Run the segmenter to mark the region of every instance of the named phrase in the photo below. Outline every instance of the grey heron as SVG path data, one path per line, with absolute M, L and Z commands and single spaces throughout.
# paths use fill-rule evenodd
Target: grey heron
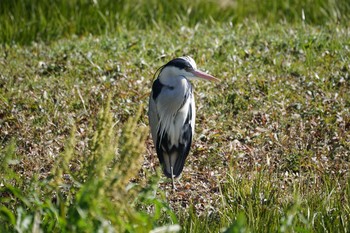
M 189 153 L 195 126 L 195 104 L 192 86 L 189 80 L 196 79 L 203 79 L 211 81 L 217 81 L 218 79 L 208 74 L 197 69 L 195 61 L 190 57 L 179 57 L 172 60 L 162 66 L 157 70 L 158 76 L 153 83 L 152 90 L 149 100 L 149 109 L 148 113 L 151 132 L 156 151 L 165 176 L 172 179 L 174 189 L 174 178 L 179 177 L 183 169 L 187 157 Z

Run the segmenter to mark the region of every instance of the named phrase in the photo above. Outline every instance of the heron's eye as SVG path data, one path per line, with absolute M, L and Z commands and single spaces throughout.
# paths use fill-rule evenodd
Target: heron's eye
M 189 72 L 193 70 L 194 69 L 190 66 L 186 66 L 185 69 L 185 71 Z

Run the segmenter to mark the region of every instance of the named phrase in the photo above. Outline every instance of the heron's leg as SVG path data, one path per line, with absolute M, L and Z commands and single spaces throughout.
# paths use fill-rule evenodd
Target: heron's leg
M 171 173 L 172 185 L 172 189 L 175 190 L 176 190 L 174 179 L 173 171 L 173 167 L 171 165 Z

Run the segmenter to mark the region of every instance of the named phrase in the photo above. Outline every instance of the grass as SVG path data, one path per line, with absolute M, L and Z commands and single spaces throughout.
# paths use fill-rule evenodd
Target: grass
M 243 0 L 231 1 L 215 1 L 187 0 L 176 3 L 153 0 L 149 1 L 125 0 L 112 1 L 104 0 L 82 0 L 62 1 L 56 0 L 48 2 L 40 0 L 31 1 L 27 0 L 12 1 L 8 0 L 3 0 L 0 6 L 0 20 L 1 24 L 0 43 L 14 43 L 29 44 L 33 41 L 48 41 L 72 35 L 85 36 L 90 34 L 101 35 L 119 32 L 125 29 L 147 29 L 161 27 L 175 28 L 183 26 L 194 26 L 198 23 L 224 22 L 239 23 L 248 18 L 269 23 L 285 22 L 298 24 L 302 22 L 319 25 L 331 23 L 347 24 L 349 17 L 350 4 L 346 1 L 322 0 L 305 1 L 299 0 L 278 1 L 274 0 L 261 3 L 260 1 L 252 0 L 248 2 Z
M 120 20 L 116 22 L 106 16 L 106 9 L 111 9 L 110 1 L 101 1 L 96 5 L 83 1 L 73 2 L 64 9 L 64 3 L 52 2 L 52 17 L 45 16 L 48 5 L 39 1 L 30 14 L 22 9 L 25 1 L 1 5 L 1 9 L 12 9 L 1 13 L 3 25 L 7 24 L 0 37 L 3 43 L 0 55 L 0 175 L 0 231 L 5 232 L 150 232 L 166 232 L 167 228 L 187 232 L 349 232 L 350 210 L 349 150 L 350 108 L 349 84 L 350 56 L 349 30 L 346 19 L 348 2 L 316 1 L 311 8 L 308 2 L 297 5 L 292 2 L 256 4 L 253 0 L 249 8 L 242 4 L 225 5 L 221 19 L 218 11 L 224 6 L 212 2 L 208 5 L 201 1 L 177 4 L 150 1 L 149 9 L 142 0 L 133 8 L 130 2 L 118 6 Z M 169 183 L 161 174 L 153 146 L 148 133 L 147 105 L 153 74 L 157 68 L 170 59 L 184 54 L 192 56 L 197 62 L 198 67 L 220 78 L 221 82 L 214 85 L 203 82 L 194 82 L 197 107 L 197 125 L 194 143 L 177 192 L 173 192 Z M 179 16 L 179 9 L 197 9 L 186 13 L 192 17 Z M 20 17 L 10 17 L 5 12 L 23 16 L 21 22 L 12 23 Z M 165 22 L 175 17 L 177 22 L 171 26 Z M 305 21 L 300 19 L 301 8 L 305 10 Z M 16 29 L 22 22 L 26 29 L 22 32 Z M 156 15 L 154 7 L 165 13 Z M 109 24 L 101 23 L 101 17 Z M 87 11 L 90 17 L 84 17 Z

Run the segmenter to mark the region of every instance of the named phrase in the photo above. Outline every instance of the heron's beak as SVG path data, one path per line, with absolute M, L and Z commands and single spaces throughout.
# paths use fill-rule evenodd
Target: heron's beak
M 215 78 L 215 77 L 208 74 L 199 70 L 194 70 L 190 72 L 195 76 L 195 77 L 205 79 L 209 81 L 219 81 L 219 79 Z

